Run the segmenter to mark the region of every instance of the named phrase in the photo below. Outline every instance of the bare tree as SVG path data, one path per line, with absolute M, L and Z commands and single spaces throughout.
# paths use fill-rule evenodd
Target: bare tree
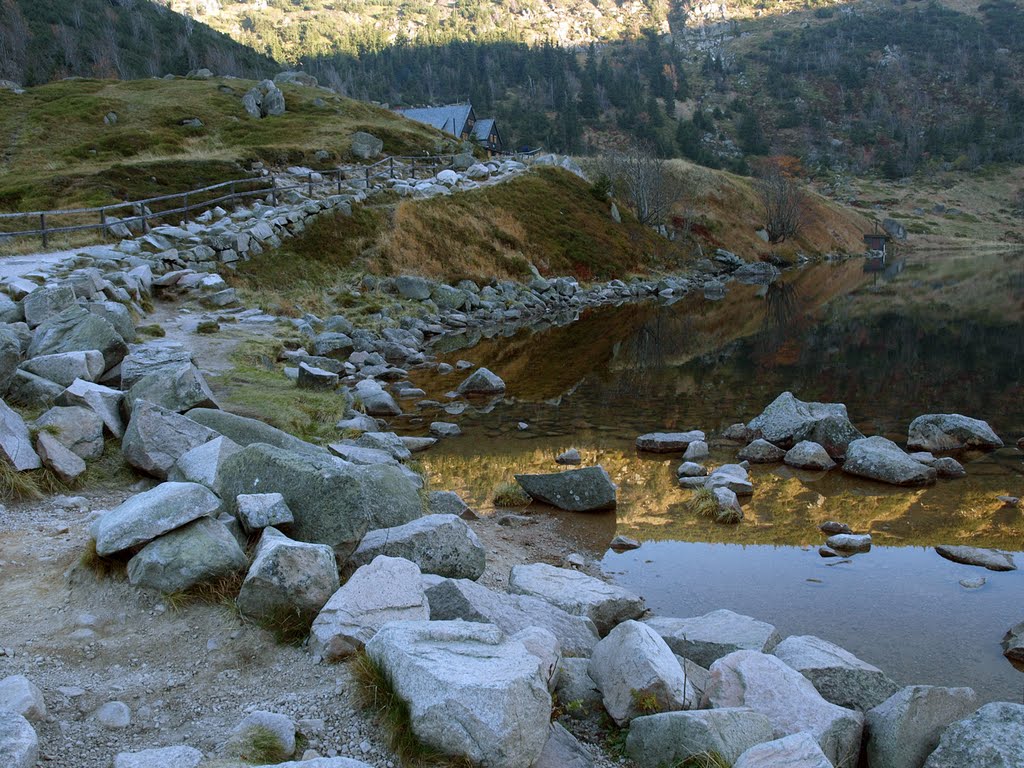
M 802 227 L 805 202 L 804 195 L 797 181 L 776 165 L 768 166 L 756 183 L 756 189 L 762 205 L 764 216 L 764 227 L 768 234 L 769 243 L 777 244 L 796 236 Z
M 604 156 L 598 162 L 598 172 L 604 175 L 610 183 L 612 194 L 628 202 L 640 223 L 655 226 L 665 223 L 674 205 L 682 198 L 685 191 L 685 184 L 671 169 L 667 160 L 657 157 L 652 148 L 646 144 L 637 143 L 625 151 L 617 151 Z

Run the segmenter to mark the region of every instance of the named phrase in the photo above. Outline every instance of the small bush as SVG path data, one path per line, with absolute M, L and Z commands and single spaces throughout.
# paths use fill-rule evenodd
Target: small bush
M 494 491 L 494 505 L 498 507 L 516 507 L 529 505 L 533 499 L 515 482 L 504 482 L 496 487 Z
M 216 320 L 206 320 L 199 322 L 195 331 L 199 334 L 213 334 L 219 332 L 220 328 L 220 323 Z
M 258 725 L 254 725 L 245 730 L 244 739 L 245 743 L 239 745 L 237 749 L 239 757 L 249 762 L 261 764 L 274 764 L 286 761 L 291 755 L 284 750 L 278 735 L 268 728 Z
M 154 338 L 161 338 L 166 336 L 166 332 L 164 328 L 158 324 L 150 324 L 137 327 L 137 333 Z
M 702 517 L 714 518 L 718 514 L 719 508 L 718 502 L 712 490 L 707 488 L 699 488 L 694 491 L 692 496 L 687 503 L 689 509 Z
M 7 460 L 0 459 L 0 501 L 29 500 L 41 498 L 43 494 L 37 482 L 35 472 L 19 472 Z

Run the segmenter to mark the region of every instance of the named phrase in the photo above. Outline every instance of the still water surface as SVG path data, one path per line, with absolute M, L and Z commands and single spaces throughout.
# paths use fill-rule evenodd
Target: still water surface
M 1024 567 L 1024 513 L 996 502 L 998 494 L 1024 496 L 1024 456 L 1012 446 L 1024 431 L 1024 253 L 914 254 L 884 275 L 864 274 L 860 260 L 799 270 L 773 286 L 731 286 L 727 300 L 715 303 L 689 296 L 671 305 L 652 302 L 593 310 L 565 325 L 547 325 L 491 338 L 479 333 L 446 339 L 438 357 L 452 363 L 463 358 L 496 371 L 509 385 L 506 398 L 455 415 L 430 411 L 406 417 L 405 432 L 422 432 L 430 420 L 458 421 L 465 432 L 422 455 L 433 487 L 456 489 L 479 508 L 490 508 L 494 486 L 518 472 L 557 471 L 552 457 L 571 446 L 581 450 L 586 464 L 600 462 L 620 486 L 618 511 L 610 515 L 557 515 L 564 529 L 601 562 L 612 579 L 644 595 L 653 611 L 687 617 L 723 607 L 770 621 L 785 634 L 816 634 L 844 646 L 901 682 L 974 686 L 986 700 L 1022 700 L 1024 677 L 1004 660 L 998 643 L 1008 627 L 1024 619 L 1024 571 L 997 573 L 945 561 L 930 548 L 938 543 L 961 543 L 1010 549 Z M 910 419 L 925 412 L 958 412 L 986 419 L 1008 444 L 1002 451 L 960 453 L 969 477 L 923 489 L 896 489 L 838 473 L 808 473 L 781 466 L 753 467 L 754 496 L 744 503 L 745 519 L 739 526 L 720 526 L 695 516 L 685 507 L 689 492 L 677 488 L 674 469 L 681 457 L 637 455 L 632 443 L 640 432 L 699 428 L 714 436 L 731 423 L 749 420 L 785 389 L 803 399 L 845 403 L 860 431 L 904 442 Z M 873 535 L 873 551 L 842 561 L 820 559 L 818 524 L 830 518 Z M 438 401 L 458 383 L 459 375 L 422 374 L 415 381 Z M 605 550 L 617 531 L 643 540 L 640 550 L 619 554 Z M 737 445 L 713 443 L 710 466 L 733 460 Z M 964 589 L 958 581 L 976 575 L 988 579 L 981 589 Z

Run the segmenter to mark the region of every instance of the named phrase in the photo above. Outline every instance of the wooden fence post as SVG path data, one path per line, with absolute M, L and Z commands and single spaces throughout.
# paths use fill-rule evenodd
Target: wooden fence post
M 314 192 L 313 183 L 313 173 L 311 170 L 308 175 L 308 193 L 309 197 L 313 197 Z
M 341 196 L 342 192 L 343 170 L 339 167 L 337 170 L 337 194 Z
M 370 188 L 370 171 L 368 165 L 365 170 L 365 184 L 367 192 Z
M 46 224 L 45 213 L 40 213 L 40 227 L 41 231 L 42 243 L 43 248 L 48 247 L 48 237 L 47 233 Z
M 417 161 L 414 156 L 412 160 L 411 173 L 411 179 L 416 181 L 416 171 Z
M 106 213 L 104 208 L 100 208 L 100 218 L 101 228 L 102 234 L 104 239 L 107 239 L 109 236 L 108 226 L 106 220 Z
M 390 178 L 393 180 L 395 177 L 395 173 L 394 158 L 392 155 L 389 162 L 390 166 Z
M 276 183 L 275 178 L 272 174 L 270 177 L 270 185 L 271 183 L 270 193 L 271 205 L 275 207 L 277 206 Z
M 183 213 L 186 226 L 189 224 L 189 193 L 185 192 L 183 196 L 183 205 L 184 209 Z

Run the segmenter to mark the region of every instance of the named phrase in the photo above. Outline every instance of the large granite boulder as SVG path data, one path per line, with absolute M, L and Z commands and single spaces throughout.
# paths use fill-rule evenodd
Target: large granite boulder
M 817 443 L 809 441 L 801 441 L 788 450 L 784 457 L 784 461 L 787 465 L 802 469 L 815 470 L 832 470 L 836 465 L 825 449 Z
M 753 746 L 740 755 L 732 768 L 834 768 L 831 763 L 811 734 L 805 732 L 801 732 L 778 739 L 766 742 Z
M 302 440 L 262 421 L 233 414 L 222 410 L 206 408 L 195 408 L 185 414 L 189 419 L 230 439 L 240 446 L 244 447 L 257 443 L 267 444 L 285 450 L 318 454 L 324 458 L 329 453 L 324 449 Z
M 71 386 L 77 378 L 90 382 L 96 381 L 104 371 L 106 361 L 98 350 L 90 350 L 44 355 L 28 360 L 21 364 L 22 369 L 65 387 Z
M 6 460 L 17 472 L 35 469 L 42 467 L 40 459 L 33 447 L 30 433 L 22 417 L 2 400 L 0 400 L 0 460 Z
M 16 713 L 0 709 L 0 764 L 6 768 L 35 768 L 38 760 L 38 738 L 32 725 L 23 717 Z
M 780 447 L 789 448 L 802 441 L 812 441 L 819 444 L 834 458 L 844 457 L 849 442 L 864 437 L 849 421 L 846 406 L 842 404 L 831 404 L 801 401 L 790 392 L 783 392 L 756 417 L 746 427 L 767 441 Z
M 495 374 L 486 368 L 481 367 L 468 376 L 457 388 L 457 393 L 465 395 L 494 395 L 503 393 L 506 388 L 504 381 Z
M 676 711 L 696 707 L 700 697 L 689 683 L 676 657 L 665 643 L 649 626 L 630 619 L 618 625 L 594 647 L 588 672 L 601 692 L 606 711 L 621 728 L 640 715 Z
M 217 437 L 217 433 L 184 416 L 145 401 L 137 401 L 122 441 L 122 453 L 129 464 L 141 471 L 161 479 L 166 479 L 172 467 L 185 453 Z
M 22 301 L 22 305 L 25 321 L 30 328 L 35 328 L 51 317 L 75 305 L 76 299 L 74 289 L 68 284 L 42 286 L 26 295 Z
M 542 599 L 560 608 L 570 614 L 587 617 L 593 622 L 602 636 L 607 635 L 620 622 L 641 617 L 646 610 L 643 599 L 629 591 L 574 570 L 560 568 L 542 563 L 517 565 L 512 568 L 509 579 L 509 591 Z
M 238 596 L 236 603 L 241 613 L 267 625 L 280 624 L 283 617 L 306 627 L 340 586 L 334 553 L 329 546 L 295 541 L 273 528 L 265 528 Z
M 36 451 L 43 465 L 51 471 L 64 482 L 69 484 L 73 482 L 85 472 L 87 468 L 85 461 L 79 456 L 70 450 L 54 436 L 47 432 L 39 432 L 36 437 Z
M 541 754 L 531 768 L 596 768 L 598 764 L 590 754 L 573 735 L 557 722 L 552 722 L 549 737 Z
M 121 413 L 121 406 L 124 395 L 121 391 L 82 379 L 76 379 L 54 400 L 55 404 L 62 406 L 79 406 L 91 409 L 100 417 L 106 430 L 114 437 L 120 439 L 124 436 L 125 425 Z
M 1003 447 L 1004 443 L 991 428 L 987 422 L 958 414 L 928 414 L 917 417 L 911 422 L 908 432 L 908 449 L 937 452 L 971 448 L 993 449 Z
M 408 704 L 412 731 L 420 741 L 446 754 L 463 757 L 491 768 L 521 768 L 535 764 L 547 742 L 551 705 L 543 662 L 516 639 L 507 638 L 496 626 L 465 622 L 435 621 L 427 622 L 398 622 L 385 625 L 366 646 L 366 653 L 390 680 L 397 695 Z
M 767 717 L 748 708 L 725 708 L 721 709 L 669 712 L 638 717 L 631 722 L 625 750 L 640 768 L 659 768 L 684 764 L 690 758 L 716 753 L 731 766 L 747 749 L 773 738 L 773 727 Z M 774 764 L 771 768 L 779 768 L 779 764 Z
M 854 440 L 848 444 L 846 460 L 842 468 L 846 473 L 900 486 L 918 486 L 934 484 L 937 474 L 936 470 L 914 460 L 893 442 L 881 436 L 873 436 Z
M 866 755 L 869 768 L 921 768 L 938 744 L 941 734 L 949 724 L 966 717 L 978 707 L 978 697 L 972 689 L 918 685 L 903 688 L 877 706 L 866 712 Z
M 372 134 L 362 131 L 357 131 L 350 135 L 351 145 L 351 151 L 354 156 L 363 159 L 372 159 L 378 156 L 383 149 L 384 142 Z
M 279 492 L 295 518 L 289 533 L 297 540 L 330 545 L 342 560 L 352 554 L 368 530 L 401 525 L 422 516 L 422 504 L 417 485 L 398 467 L 382 465 L 350 465 L 331 458 L 285 450 L 269 445 L 254 443 L 227 457 L 221 465 L 221 486 L 225 499 L 233 500 L 240 494 Z
M 898 690 L 899 686 L 881 670 L 863 661 L 844 649 L 816 636 L 789 636 L 777 645 L 772 653 L 806 677 L 827 701 L 849 709 L 866 711 L 886 700 Z
M 12 675 L 0 680 L 0 710 L 5 710 L 20 715 L 31 722 L 46 719 L 47 711 L 43 695 L 39 688 L 23 675 Z
M 399 295 L 403 298 L 423 301 L 430 298 L 432 287 L 430 281 L 423 277 L 410 275 L 401 275 L 394 278 L 394 285 Z
M 164 594 L 172 594 L 244 569 L 248 566 L 248 560 L 234 537 L 224 524 L 208 517 L 203 517 L 161 536 L 145 545 L 128 563 L 127 569 L 129 581 L 133 585 L 156 590 Z
M 22 347 L 21 342 L 16 333 L 6 328 L 0 328 L 0 396 L 7 394 L 13 380 L 18 372 L 22 357 Z
M 739 650 L 748 650 L 770 653 L 779 643 L 780 637 L 774 626 L 762 621 L 724 609 L 720 609 L 701 616 L 686 618 L 663 617 L 657 616 L 644 621 L 662 637 L 674 653 L 690 660 L 703 667 L 708 667 L 718 659 Z
M 218 408 L 212 392 L 198 368 L 191 363 L 183 363 L 173 368 L 167 367 L 156 373 L 148 374 L 137 381 L 125 395 L 125 403 L 129 412 L 137 401 L 142 400 L 155 404 L 177 413 L 184 413 L 194 408 Z
M 741 461 L 747 461 L 750 463 L 776 463 L 784 461 L 787 451 L 761 438 L 754 440 L 748 445 L 740 449 L 737 455 L 737 459 Z
M 636 448 L 640 451 L 656 453 L 684 453 L 692 442 L 700 442 L 705 440 L 705 433 L 699 430 L 692 431 L 671 433 L 662 432 L 647 433 L 636 437 Z
M 483 573 L 486 566 L 486 552 L 474 531 L 460 518 L 454 515 L 428 515 L 400 526 L 369 531 L 349 559 L 353 567 L 372 562 L 379 554 L 395 558 L 403 558 L 416 564 L 422 572 L 455 579 L 478 579 Z
M 954 562 L 982 567 L 994 571 L 1011 571 L 1016 570 L 1013 554 L 999 550 L 961 545 L 938 545 L 934 548 L 939 555 Z
M 371 562 L 358 568 L 346 583 L 331 596 L 312 624 L 309 645 L 310 652 L 318 659 L 336 661 L 362 649 L 383 626 L 390 622 L 413 621 L 427 621 L 430 617 L 419 568 L 412 562 L 405 559 L 380 555 Z
M 527 494 L 533 499 L 567 511 L 588 512 L 614 509 L 616 505 L 616 486 L 602 466 L 590 467 L 548 474 L 523 474 L 515 475 L 515 479 Z
M 84 460 L 98 459 L 104 451 L 103 421 L 93 410 L 78 406 L 63 407 L 57 406 L 47 411 L 37 418 L 34 425 L 37 430 L 49 433 L 63 445 Z
M 228 438 L 221 435 L 188 451 L 182 455 L 168 473 L 168 480 L 199 483 L 209 488 L 219 496 L 222 495 L 220 475 L 222 466 L 227 457 L 241 450 L 241 447 Z
M 107 556 L 145 544 L 166 533 L 203 517 L 215 517 L 221 507 L 221 500 L 204 486 L 193 483 L 168 482 L 129 498 L 117 507 L 100 515 L 92 524 L 91 533 L 96 543 L 96 551 L 101 556 Z
M 361 404 L 366 414 L 373 416 L 399 416 L 402 412 L 401 408 L 390 394 L 377 382 L 371 379 L 364 379 L 357 383 L 354 389 L 354 396 L 357 403 Z
M 152 342 L 139 346 L 124 358 L 121 365 L 121 388 L 126 391 L 131 389 L 133 385 L 146 376 L 162 372 L 164 370 L 174 370 L 183 365 L 192 363 L 191 352 L 179 344 L 169 344 L 162 341 Z
M 564 654 L 571 657 L 589 657 L 600 638 L 594 624 L 589 618 L 571 614 L 544 600 L 529 596 L 495 591 L 468 579 L 427 579 L 426 593 L 432 620 L 460 620 L 492 624 L 510 635 L 528 626 L 544 628 L 555 636 Z
M 925 763 L 925 768 L 963 768 L 967 766 L 984 766 L 988 768 L 1024 768 L 1024 704 L 1005 702 L 993 702 L 983 706 L 970 716 L 952 724 L 943 732 L 938 746 Z
M 109 369 L 121 362 L 128 352 L 127 344 L 111 323 L 105 319 L 76 305 L 68 308 L 44 321 L 35 331 L 28 352 L 28 357 L 32 358 L 42 355 L 79 351 L 99 350 L 103 356 L 105 367 Z
M 833 765 L 855 765 L 859 755 L 863 724 L 863 714 L 830 703 L 821 697 L 808 680 L 776 657 L 754 651 L 743 650 L 735 652 L 716 661 L 710 668 L 711 681 L 704 700 L 713 708 L 745 706 L 768 716 L 777 738 L 805 731 L 812 734 Z

